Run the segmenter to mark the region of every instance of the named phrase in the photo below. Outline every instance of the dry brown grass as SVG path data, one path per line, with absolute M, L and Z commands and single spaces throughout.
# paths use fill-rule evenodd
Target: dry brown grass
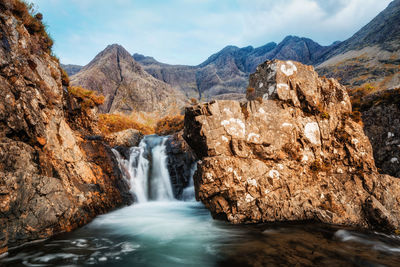
M 68 92 L 77 98 L 81 101 L 81 106 L 83 109 L 90 108 L 103 104 L 105 99 L 104 96 L 95 93 L 94 91 L 88 90 L 78 86 L 72 86 L 68 88 Z
M 169 135 L 177 132 L 183 129 L 184 125 L 184 116 L 182 115 L 179 115 L 175 116 L 167 116 L 161 119 L 156 123 L 155 132 L 158 135 Z
M 49 35 L 46 30 L 46 26 L 42 23 L 43 15 L 40 13 L 36 13 L 34 9 L 34 4 L 29 4 L 25 1 L 19 0 L 15 0 L 13 5 L 12 12 L 21 22 L 25 27 L 31 35 L 37 36 L 40 45 L 46 52 L 50 53 L 53 45 L 53 41 Z
M 100 131 L 105 135 L 107 135 L 116 132 L 122 131 L 128 129 L 136 129 L 146 135 L 154 133 L 154 128 L 148 126 L 138 122 L 131 117 L 125 115 L 119 114 L 100 114 L 98 123 Z

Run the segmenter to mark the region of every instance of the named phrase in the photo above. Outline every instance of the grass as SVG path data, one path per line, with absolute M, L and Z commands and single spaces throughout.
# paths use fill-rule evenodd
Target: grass
M 154 128 L 140 123 L 131 117 L 121 114 L 100 114 L 98 123 L 100 131 L 105 135 L 107 135 L 116 132 L 122 131 L 128 129 L 136 129 L 146 135 L 154 133 Z
M 83 109 L 90 108 L 103 104 L 105 99 L 104 96 L 96 94 L 94 91 L 88 90 L 78 86 L 72 86 L 68 88 L 68 92 L 77 98 L 81 101 L 81 105 Z
M 41 13 L 37 13 L 34 5 L 25 1 L 17 0 L 12 1 L 13 2 L 13 6 L 11 11 L 15 16 L 26 28 L 30 35 L 36 36 L 38 38 L 38 42 L 43 50 L 50 54 L 52 47 L 54 43 L 52 39 L 49 35 L 46 30 L 46 25 L 42 23 L 43 16 Z

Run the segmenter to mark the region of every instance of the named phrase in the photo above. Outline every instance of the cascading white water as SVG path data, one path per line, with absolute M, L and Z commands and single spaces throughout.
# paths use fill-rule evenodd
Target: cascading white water
M 138 147 L 132 147 L 130 150 L 130 155 L 129 160 L 123 160 L 117 151 L 114 150 L 121 168 L 126 171 L 126 176 L 130 183 L 131 190 L 137 202 L 141 203 L 153 200 L 170 200 L 174 199 L 170 178 L 167 166 L 167 162 L 166 145 L 167 137 L 162 137 L 154 135 L 150 135 L 143 138 Z

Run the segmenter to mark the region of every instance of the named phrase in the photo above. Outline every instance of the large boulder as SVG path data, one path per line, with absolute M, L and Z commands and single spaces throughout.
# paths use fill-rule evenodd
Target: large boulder
M 331 224 L 349 225 L 390 231 L 399 228 L 400 218 L 400 181 L 392 177 L 379 174 L 376 169 L 369 140 L 364 134 L 362 126 L 352 120 L 349 115 L 352 110 L 350 100 L 345 88 L 333 79 L 320 78 L 311 66 L 306 66 L 296 62 L 275 60 L 266 62 L 258 67 L 256 72 L 250 76 L 250 85 L 254 90 L 247 90 L 250 101 L 244 104 L 234 101 L 217 101 L 186 108 L 184 137 L 200 159 L 194 178 L 195 182 L 196 198 L 204 203 L 215 218 L 221 218 L 233 223 L 249 223 L 285 221 L 313 220 Z
M 94 113 L 72 107 L 67 88 L 63 87 L 62 73 L 57 59 L 50 55 L 50 40 L 45 32 L 39 16 L 35 18 L 31 17 L 21 1 L 17 0 L 0 1 L 0 177 L 0 254 L 9 248 L 31 240 L 46 238 L 58 233 L 71 230 L 88 222 L 98 214 L 104 213 L 116 207 L 132 201 L 128 186 L 123 178 L 110 148 L 100 140 L 84 140 L 81 133 L 94 135 L 96 131 L 89 129 L 81 131 L 75 130 L 91 123 L 86 120 Z

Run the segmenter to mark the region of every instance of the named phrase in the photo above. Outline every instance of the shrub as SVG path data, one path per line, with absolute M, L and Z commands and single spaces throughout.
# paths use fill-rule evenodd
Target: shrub
M 183 129 L 184 125 L 184 116 L 182 115 L 178 115 L 176 116 L 167 116 L 159 120 L 156 125 L 155 129 L 155 133 L 159 135 L 169 135 L 177 132 Z
M 46 30 L 46 26 L 42 23 L 43 15 L 40 13 L 36 13 L 34 5 L 21 0 L 15 0 L 12 11 L 15 16 L 19 19 L 31 35 L 38 37 L 40 46 L 47 52 L 50 53 L 54 42 L 49 35 Z
M 151 127 L 145 125 L 138 122 L 132 118 L 124 115 L 118 114 L 100 114 L 99 117 L 99 123 L 98 121 L 100 131 L 105 135 L 107 135 L 116 132 L 122 131 L 128 129 L 135 129 L 141 132 L 146 135 L 154 133 L 154 129 Z
M 99 105 L 103 104 L 105 99 L 103 95 L 99 95 L 94 92 L 95 91 L 88 90 L 78 86 L 72 86 L 68 88 L 68 92 L 79 99 L 80 99 L 81 103 L 81 107 L 84 109 L 88 108 L 92 108 Z
M 69 77 L 67 73 L 64 69 L 60 68 L 61 73 L 62 85 L 65 86 L 69 86 L 70 81 L 69 78 Z M 103 100 L 104 102 L 104 98 L 103 96 Z

